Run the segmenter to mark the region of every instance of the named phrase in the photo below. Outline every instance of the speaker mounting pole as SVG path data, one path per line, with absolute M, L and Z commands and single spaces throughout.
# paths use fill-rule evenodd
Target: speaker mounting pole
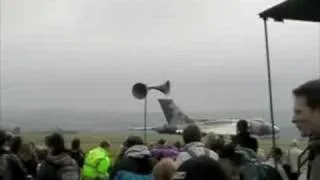
M 135 98 L 140 100 L 143 99 L 144 99 L 144 130 L 143 128 L 144 134 L 144 142 L 147 143 L 147 99 L 148 91 L 153 89 L 161 92 L 166 95 L 168 95 L 170 92 L 171 87 L 170 85 L 170 81 L 166 81 L 165 83 L 157 86 L 153 86 L 149 87 L 146 85 L 142 83 L 136 83 L 132 88 L 132 94 Z

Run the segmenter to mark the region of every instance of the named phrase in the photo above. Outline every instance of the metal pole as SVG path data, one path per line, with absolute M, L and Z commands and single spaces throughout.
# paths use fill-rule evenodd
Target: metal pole
M 319 79 L 320 77 L 320 22 L 319 25 L 319 36 L 318 34 L 319 38 L 318 36 L 319 40 L 318 46 L 319 46 L 318 50 L 319 62 L 318 61 L 319 65 Z
M 274 119 L 273 101 L 272 86 L 271 68 L 270 65 L 270 58 L 269 45 L 268 36 L 267 19 L 264 19 L 264 23 L 265 37 L 266 49 L 267 65 L 268 79 L 269 97 L 269 104 L 270 116 L 272 127 L 272 144 L 274 149 L 276 146 L 275 130 L 274 127 L 275 126 Z
M 147 96 L 144 100 L 144 143 L 147 143 Z

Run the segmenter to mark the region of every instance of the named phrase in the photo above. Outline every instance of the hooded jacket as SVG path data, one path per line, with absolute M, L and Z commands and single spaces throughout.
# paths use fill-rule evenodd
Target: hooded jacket
M 151 158 L 151 154 L 147 146 L 141 145 L 136 145 L 131 147 L 125 151 L 123 156 L 115 166 L 110 174 L 110 180 L 120 180 L 124 179 L 129 180 L 133 179 L 137 180 L 141 179 L 146 180 L 152 180 L 152 172 L 153 166 Z
M 102 178 L 108 176 L 108 171 L 111 165 L 111 160 L 109 157 L 108 152 L 104 149 L 100 147 L 97 147 L 89 152 L 85 158 L 84 165 L 82 171 L 82 179 L 85 180 L 89 180 L 98 178 Z
M 57 156 L 49 155 L 47 158 L 40 166 L 37 178 L 37 180 L 58 180 L 56 179 L 63 180 L 79 180 L 79 169 L 75 160 L 70 157 L 67 153 L 62 153 L 64 154 L 56 155 Z
M 10 153 L 7 157 L 7 168 L 6 177 L 9 179 L 15 179 L 24 180 L 28 179 L 28 175 L 27 171 L 25 167 L 20 159 L 16 154 Z
M 160 146 L 153 148 L 151 151 L 152 157 L 157 158 L 155 159 L 161 160 L 163 158 L 168 158 L 175 159 L 179 153 L 179 152 L 176 148 L 168 146 Z
M 208 156 L 213 159 L 216 160 L 220 159 L 219 158 L 219 155 L 215 152 L 206 148 L 204 144 L 201 142 L 193 142 L 188 144 L 184 147 L 182 152 L 180 152 L 175 161 L 177 166 L 178 167 L 186 161 L 192 158 L 192 157 L 188 151 L 194 152 L 193 153 L 197 156 L 207 155 L 206 154 L 206 152 L 208 152 Z

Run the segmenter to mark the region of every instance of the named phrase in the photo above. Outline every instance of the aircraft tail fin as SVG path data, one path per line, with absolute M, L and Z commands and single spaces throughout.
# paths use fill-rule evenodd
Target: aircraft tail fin
M 175 125 L 190 124 L 194 123 L 194 121 L 181 111 L 179 107 L 176 105 L 172 99 L 160 99 L 158 100 L 162 109 L 168 124 L 171 125 Z

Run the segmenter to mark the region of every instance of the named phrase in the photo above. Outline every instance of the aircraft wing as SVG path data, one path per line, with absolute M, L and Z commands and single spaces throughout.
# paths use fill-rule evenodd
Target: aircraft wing
M 221 124 L 212 126 L 208 125 L 200 127 L 200 128 L 202 132 L 207 134 L 212 132 L 219 135 L 236 135 L 236 123 L 223 123 L 225 124 Z
M 144 127 L 129 127 L 128 130 L 139 131 L 144 131 Z M 152 130 L 152 127 L 146 127 L 146 130 Z

